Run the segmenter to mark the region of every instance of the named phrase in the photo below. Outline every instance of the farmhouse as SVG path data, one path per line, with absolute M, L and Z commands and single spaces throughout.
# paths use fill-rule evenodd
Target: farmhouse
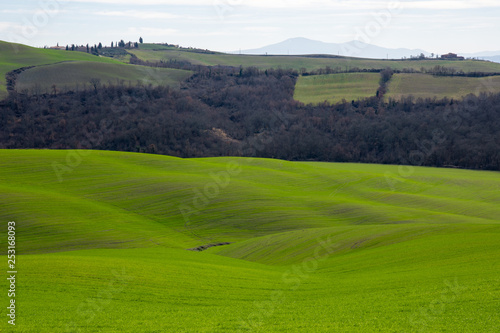
M 442 54 L 441 59 L 456 60 L 464 60 L 465 58 L 461 56 L 459 56 L 456 54 L 452 53 L 448 53 L 448 54 L 443 55 Z

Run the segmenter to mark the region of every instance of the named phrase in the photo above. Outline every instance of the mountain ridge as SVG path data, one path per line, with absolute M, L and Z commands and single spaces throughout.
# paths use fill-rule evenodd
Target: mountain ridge
M 424 50 L 418 49 L 404 49 L 406 48 L 393 49 L 381 47 L 359 41 L 352 41 L 344 43 L 328 43 L 301 37 L 287 39 L 282 42 L 265 46 L 260 48 L 237 51 L 243 54 L 294 55 L 319 54 L 323 54 L 354 57 L 365 58 L 374 58 L 387 59 L 385 58 L 397 59 L 419 55 L 422 53 L 429 57 L 430 53 Z
M 253 55 L 308 55 L 319 54 L 343 56 L 378 59 L 394 59 L 409 58 L 412 56 L 418 56 L 422 53 L 429 58 L 433 53 L 420 49 L 396 48 L 387 48 L 354 40 L 346 43 L 328 43 L 301 37 L 287 39 L 281 42 L 264 46 L 259 48 L 230 52 L 231 53 L 237 53 Z M 478 58 L 495 62 L 500 62 L 500 51 L 483 51 L 485 52 L 467 53 L 461 53 L 459 54 L 468 57 Z

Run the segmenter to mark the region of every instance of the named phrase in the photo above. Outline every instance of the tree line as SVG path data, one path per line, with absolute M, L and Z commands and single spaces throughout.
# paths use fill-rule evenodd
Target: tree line
M 0 105 L 0 148 L 98 149 L 163 154 L 183 157 L 230 156 L 250 156 L 296 160 L 393 164 L 406 164 L 441 167 L 449 166 L 474 169 L 500 170 L 500 141 L 498 133 L 500 122 L 500 94 L 469 95 L 464 100 L 444 99 L 416 99 L 410 96 L 397 101 L 391 99 L 386 103 L 382 97 L 385 85 L 394 71 L 382 71 L 378 97 L 332 104 L 305 105 L 293 99 L 294 88 L 298 75 L 297 71 L 277 69 L 263 71 L 255 68 L 236 68 L 220 66 L 202 68 L 182 84 L 181 89 L 166 87 L 111 85 L 101 84 L 97 89 L 59 94 L 26 95 L 13 92 Z

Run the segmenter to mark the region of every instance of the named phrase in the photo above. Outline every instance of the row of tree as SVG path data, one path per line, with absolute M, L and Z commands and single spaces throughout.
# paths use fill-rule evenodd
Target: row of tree
M 66 45 L 66 51 L 77 51 L 95 54 L 99 54 L 103 48 L 103 44 L 100 42 L 92 46 L 88 44 L 84 45 L 70 44 L 72 45 Z M 143 43 L 143 37 L 139 37 L 139 42 L 125 42 L 123 39 L 118 42 L 111 42 L 111 48 L 139 48 L 139 45 Z

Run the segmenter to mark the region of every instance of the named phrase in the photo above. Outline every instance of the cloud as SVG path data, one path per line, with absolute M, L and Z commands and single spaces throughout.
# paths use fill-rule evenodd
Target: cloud
M 11 30 L 15 29 L 19 29 L 22 27 L 17 24 L 9 22 L 0 22 L 0 32 L 2 32 Z
M 479 8 L 500 8 L 500 1 L 494 0 L 437 0 L 429 1 L 419 0 L 416 1 L 408 1 L 402 2 L 403 8 L 408 9 L 419 9 L 442 10 L 472 9 Z
M 139 27 L 131 27 L 126 30 L 130 34 L 141 35 L 151 37 L 159 37 L 177 35 L 179 31 L 175 29 L 163 28 Z
M 103 11 L 93 13 L 100 16 L 119 17 L 126 17 L 142 19 L 170 19 L 177 18 L 180 16 L 172 14 L 163 12 L 143 11 L 134 11 L 130 10 L 128 11 Z
M 0 32 L 9 34 L 7 33 L 14 34 L 12 33 L 19 34 L 21 33 L 24 26 L 24 25 L 16 23 L 0 21 Z
M 278 27 L 268 26 L 254 26 L 252 27 L 245 27 L 244 29 L 245 31 L 256 32 L 261 32 L 265 33 L 281 31 L 282 29 Z
M 197 6 L 211 6 L 214 4 L 210 1 L 198 0 L 143 0 L 139 1 L 135 0 L 52 0 L 61 3 L 82 3 L 105 4 L 132 5 L 140 5 L 138 6 L 147 5 L 162 5 Z M 239 0 L 220 0 L 223 1 L 236 2 Z
M 64 13 L 68 12 L 66 10 L 56 9 L 47 9 L 40 8 L 36 9 L 20 9 L 12 10 L 8 9 L 0 10 L 0 14 L 16 14 L 29 15 L 36 14 L 45 13 L 51 16 L 54 16 L 58 14 Z
M 296 8 L 308 8 L 312 9 L 331 8 L 356 10 L 384 8 L 396 4 L 401 4 L 404 8 L 421 9 L 461 9 L 484 8 L 500 8 L 500 1 L 494 0 L 142 0 L 138 2 L 137 0 L 52 0 L 61 3 L 67 2 L 78 3 L 110 4 L 125 5 L 165 5 L 188 6 L 221 7 L 236 7 L 241 6 L 263 8 L 281 8 L 285 9 Z

